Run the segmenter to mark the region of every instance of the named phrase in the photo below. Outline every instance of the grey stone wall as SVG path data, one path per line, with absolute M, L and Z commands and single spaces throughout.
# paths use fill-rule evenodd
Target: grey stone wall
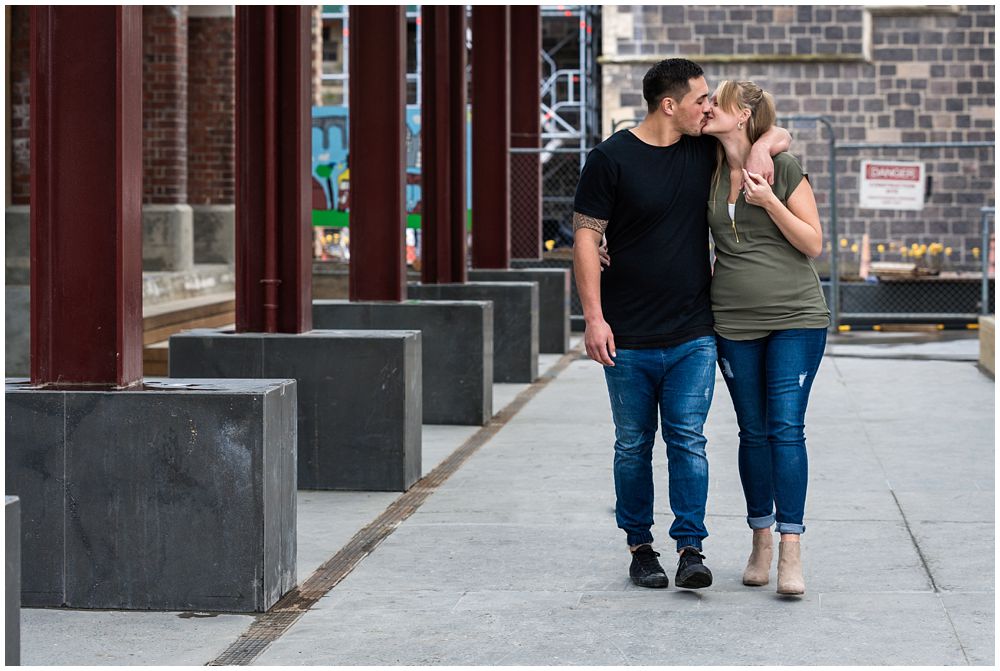
M 601 58 L 603 95 L 602 128 L 604 137 L 646 115 L 640 89 L 643 75 L 658 59 L 681 56 L 702 64 L 711 88 L 722 79 L 751 79 L 775 95 L 779 115 L 822 115 L 833 123 L 838 143 L 987 142 L 995 141 L 995 9 L 991 6 L 892 7 L 868 8 L 857 6 L 605 6 L 602 11 L 603 53 Z M 900 247 L 936 242 L 952 252 L 940 259 L 946 269 L 978 268 L 980 207 L 995 205 L 995 157 L 993 148 L 907 149 L 840 150 L 836 169 L 839 240 L 831 244 L 846 244 L 842 258 L 849 266 L 858 256 L 849 250 L 869 233 L 873 260 L 901 260 Z M 933 189 L 922 212 L 868 210 L 857 207 L 860 164 L 863 159 L 925 160 Z M 781 120 L 794 134 L 792 152 L 802 158 L 810 174 L 825 226 L 830 220 L 830 177 L 828 135 L 817 122 Z

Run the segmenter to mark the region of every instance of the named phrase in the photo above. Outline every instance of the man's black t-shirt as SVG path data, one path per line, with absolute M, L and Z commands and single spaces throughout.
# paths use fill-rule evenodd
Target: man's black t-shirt
M 613 333 L 616 346 L 625 349 L 675 346 L 695 338 L 714 334 L 711 308 L 708 227 L 706 215 L 715 158 L 715 138 L 683 136 L 673 145 L 662 147 L 647 144 L 625 129 L 596 146 L 589 154 L 575 194 L 574 211 L 609 222 L 605 233 L 612 264 L 601 275 L 602 312 Z

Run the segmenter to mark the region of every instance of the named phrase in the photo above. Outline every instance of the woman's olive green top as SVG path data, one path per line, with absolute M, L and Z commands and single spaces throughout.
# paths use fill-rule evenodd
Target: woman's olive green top
M 800 328 L 824 328 L 829 326 L 829 312 L 817 273 L 811 260 L 791 244 L 763 208 L 747 204 L 741 190 L 736 201 L 734 218 L 730 218 L 727 199 L 730 189 L 730 177 L 727 165 L 723 165 L 718 186 L 713 187 L 708 215 L 716 256 L 711 287 L 711 295 L 716 332 L 727 339 L 746 340 L 766 337 L 771 331 Z M 805 176 L 798 160 L 787 152 L 774 157 L 775 178 L 772 190 L 781 202 L 787 205 L 787 200 Z

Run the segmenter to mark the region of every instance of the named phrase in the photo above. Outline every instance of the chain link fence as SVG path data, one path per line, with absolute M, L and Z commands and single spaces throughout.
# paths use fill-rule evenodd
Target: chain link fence
M 517 185 L 531 182 L 535 174 L 541 173 L 541 241 L 542 251 L 571 250 L 573 242 L 572 220 L 574 195 L 587 150 L 576 148 L 538 149 L 511 149 L 511 182 L 512 186 L 511 219 L 516 222 L 530 216 L 535 205 L 525 199 L 534 197 L 532 193 L 517 193 Z M 512 225 L 512 249 L 533 248 L 535 238 L 530 230 L 520 229 Z M 520 255 L 513 253 L 515 259 Z
M 835 145 L 841 206 L 838 214 L 839 236 L 833 242 L 835 254 L 840 256 L 840 272 L 837 278 L 840 322 L 845 325 L 873 325 L 883 323 L 927 323 L 956 327 L 975 322 L 978 315 L 993 313 L 995 265 L 990 251 L 995 160 L 993 143 L 960 142 L 918 143 L 839 143 Z M 923 188 L 923 201 L 910 208 L 875 209 L 861 197 L 865 182 L 873 183 L 872 166 L 909 171 Z
M 531 179 L 535 171 L 540 168 L 541 178 L 541 260 L 532 257 L 519 258 L 515 250 L 535 247 L 538 242 L 536 233 L 533 238 L 530 233 L 512 224 L 512 267 L 565 268 L 572 269 L 573 220 L 573 201 L 581 170 L 589 149 L 559 147 L 547 149 L 523 148 L 511 149 L 511 179 L 512 189 L 511 220 L 515 222 L 525 215 L 524 210 L 531 206 L 516 192 L 517 184 Z M 573 328 L 582 329 L 582 308 L 573 281 L 571 289 L 571 315 L 578 319 Z
M 800 115 L 780 117 L 778 121 L 794 135 L 792 151 L 801 161 L 816 195 L 825 237 L 822 255 L 815 260 L 833 316 L 833 328 L 890 324 L 929 324 L 960 327 L 974 323 L 978 315 L 995 313 L 994 144 L 983 142 L 958 142 L 882 144 L 837 142 L 837 128 L 825 117 Z M 572 225 L 572 202 L 578 176 L 588 151 L 575 148 L 552 151 L 532 150 L 542 157 L 543 242 L 546 248 L 541 261 L 514 261 L 514 266 L 571 267 Z M 864 208 L 860 206 L 861 172 L 863 161 L 922 163 L 925 194 L 922 209 L 906 210 Z M 639 119 L 617 121 L 616 130 L 633 126 Z M 572 315 L 583 316 L 574 291 Z

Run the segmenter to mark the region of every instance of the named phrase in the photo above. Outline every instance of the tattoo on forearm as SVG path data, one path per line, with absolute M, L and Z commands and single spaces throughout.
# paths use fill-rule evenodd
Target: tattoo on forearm
M 608 221 L 599 219 L 582 214 L 578 212 L 574 212 L 573 219 L 573 227 L 574 233 L 578 230 L 585 228 L 593 230 L 603 235 L 607 229 Z

